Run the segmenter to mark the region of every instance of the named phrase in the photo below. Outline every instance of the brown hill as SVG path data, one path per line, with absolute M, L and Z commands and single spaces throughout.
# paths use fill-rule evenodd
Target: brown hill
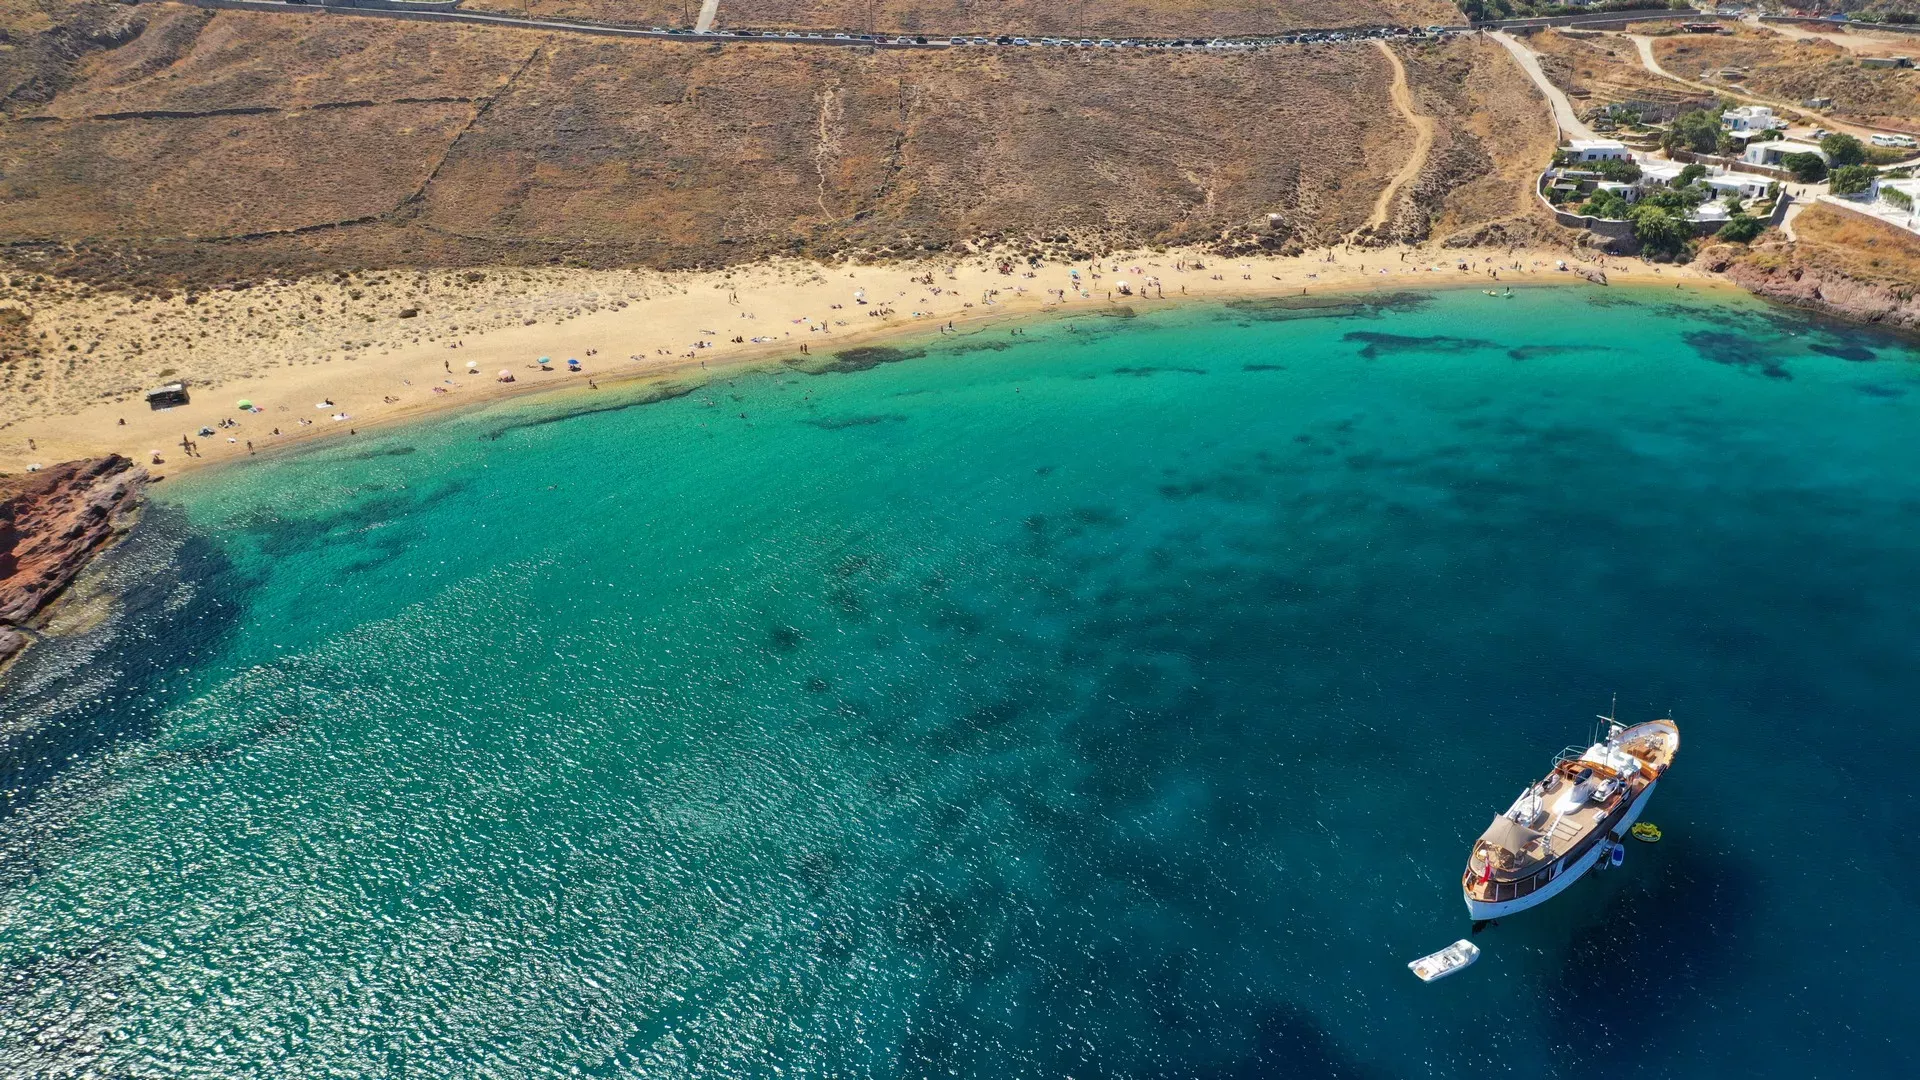
M 1827 40 L 1812 36 L 1796 39 L 1768 31 L 1744 30 L 1737 34 L 1672 36 L 1654 41 L 1654 53 L 1661 66 L 1678 76 L 1719 83 L 1730 81 L 1718 74 L 1730 70 L 1739 73 L 1738 84 L 1755 95 L 1796 103 L 1811 98 L 1831 98 L 1833 105 L 1821 111 L 1841 119 L 1888 128 L 1920 131 L 1920 70 L 1895 68 L 1883 69 L 1861 67 L 1857 55 Z M 1920 53 L 1920 40 L 1915 40 L 1905 52 Z
M 1113 37 L 1135 36 L 1180 37 L 1274 33 L 1295 29 L 1395 25 L 1459 24 L 1465 21 L 1458 8 L 1444 0 L 1283 0 L 1121 0 L 1112 3 L 1089 0 L 871 0 L 721 0 L 715 26 L 730 28 L 896 33 L 983 34 Z M 699 0 L 466 0 L 465 9 L 645 25 L 690 26 L 700 8 Z
M 1273 247 L 1329 242 L 1358 228 L 1411 150 L 1410 128 L 1387 95 L 1392 69 L 1375 45 L 1293 46 L 1224 55 L 981 49 L 938 54 L 757 45 L 690 45 L 323 15 L 258 14 L 153 4 L 138 7 L 137 32 L 64 61 L 59 90 L 39 102 L 16 96 L 0 129 L 0 239 L 19 261 L 96 280 L 159 282 L 268 277 L 347 267 L 511 263 L 676 267 L 725 265 L 777 253 L 892 256 L 998 238 L 1049 252 L 1224 239 Z M 1547 154 L 1552 132 L 1531 86 L 1496 47 L 1466 39 L 1400 47 L 1419 110 L 1437 118 L 1434 154 L 1381 231 L 1404 238 L 1460 231 L 1525 210 L 1527 175 Z

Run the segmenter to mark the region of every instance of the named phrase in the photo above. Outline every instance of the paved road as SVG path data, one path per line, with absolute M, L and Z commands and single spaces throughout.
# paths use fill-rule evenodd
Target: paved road
M 1546 97 L 1550 105 L 1563 142 L 1570 139 L 1595 139 L 1600 137 L 1579 119 L 1568 97 L 1546 77 L 1539 64 L 1537 55 L 1508 33 L 1492 32 L 1488 35 L 1506 48 Z

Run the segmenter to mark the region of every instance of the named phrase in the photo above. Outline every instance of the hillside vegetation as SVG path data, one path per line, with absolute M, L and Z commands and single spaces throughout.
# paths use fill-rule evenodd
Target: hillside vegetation
M 1393 25 L 1459 24 L 1465 20 L 1458 8 L 1444 0 L 1119 0 L 1106 4 L 1089 0 L 757 0 L 721 0 L 716 27 L 902 33 L 1184 37 L 1279 32 L 1293 29 Z M 466 0 L 465 8 L 649 25 L 690 26 L 701 4 L 692 0 Z
M 1736 34 L 1667 36 L 1655 41 L 1654 53 L 1661 66 L 1678 76 L 1719 84 L 1735 81 L 1755 95 L 1795 103 L 1814 97 L 1832 98 L 1833 106 L 1822 111 L 1841 119 L 1888 128 L 1920 132 L 1920 72 L 1913 69 L 1861 67 L 1854 55 L 1834 43 L 1814 37 L 1795 39 L 1768 31 L 1745 29 Z M 1731 69 L 1743 74 L 1736 80 L 1721 78 L 1719 73 Z M 1920 52 L 1919 38 L 1911 51 Z
M 0 130 L 0 236 L 18 262 L 103 282 L 253 279 L 339 268 L 500 263 L 669 267 L 720 266 L 777 254 L 886 258 L 988 242 L 1059 257 L 1112 247 L 1184 242 L 1287 250 L 1336 240 L 1367 222 L 1373 203 L 1410 154 L 1409 128 L 1388 97 L 1391 68 L 1375 45 L 1287 47 L 1231 55 L 1007 50 L 936 53 L 650 42 L 333 16 L 283 16 L 143 4 L 131 35 L 68 60 L 54 94 L 13 99 Z M 1553 135 L 1533 88 L 1492 43 L 1466 39 L 1401 47 L 1418 109 L 1438 119 L 1434 153 L 1380 232 L 1392 237 L 1452 236 L 1528 210 L 1527 177 L 1548 154 Z

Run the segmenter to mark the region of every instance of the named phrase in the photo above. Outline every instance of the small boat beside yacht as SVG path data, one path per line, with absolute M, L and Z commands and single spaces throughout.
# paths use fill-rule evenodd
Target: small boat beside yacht
M 1508 809 L 1497 816 L 1472 847 L 1462 882 L 1465 903 L 1475 921 L 1494 919 L 1522 911 L 1551 899 L 1596 866 L 1618 866 L 1625 856 L 1621 840 L 1631 832 L 1653 790 L 1674 761 L 1681 743 L 1677 726 L 1670 718 L 1623 727 L 1611 717 L 1600 717 L 1608 724 L 1605 737 L 1584 749 L 1572 746 L 1557 755 L 1545 777 L 1526 788 Z

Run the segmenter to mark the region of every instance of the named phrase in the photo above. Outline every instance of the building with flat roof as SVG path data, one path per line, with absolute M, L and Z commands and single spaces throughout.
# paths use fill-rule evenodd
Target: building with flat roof
M 1595 140 L 1572 140 L 1568 143 L 1567 150 L 1568 155 L 1572 160 L 1584 162 L 1607 160 L 1629 160 L 1631 155 L 1626 145 L 1618 140 L 1599 139 Z
M 1824 162 L 1828 160 L 1827 154 L 1816 145 L 1787 140 L 1750 143 L 1743 154 L 1741 160 L 1750 164 L 1780 168 L 1782 159 L 1789 155 L 1810 153 L 1817 156 Z

